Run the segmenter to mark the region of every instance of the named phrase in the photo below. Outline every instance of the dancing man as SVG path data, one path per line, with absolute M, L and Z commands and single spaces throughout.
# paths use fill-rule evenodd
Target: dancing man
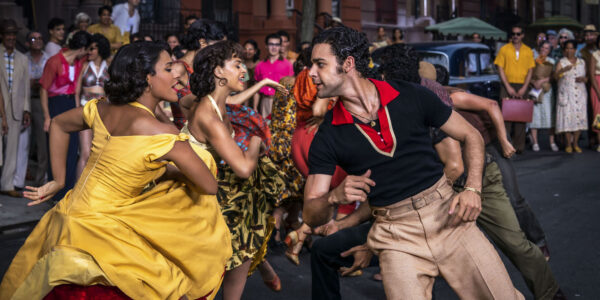
M 391 299 L 430 299 L 435 276 L 442 275 L 461 298 L 488 299 L 523 299 L 522 295 L 515 289 L 497 253 L 474 223 L 481 210 L 481 194 L 483 159 L 483 140 L 477 131 L 427 89 L 405 82 L 386 82 L 368 79 L 368 42 L 365 35 L 349 28 L 339 27 L 324 31 L 313 40 L 312 66 L 310 74 L 317 86 L 319 98 L 339 96 L 341 100 L 325 117 L 311 145 L 309 156 L 309 170 L 305 191 L 304 220 L 311 226 L 320 226 L 331 219 L 335 205 L 368 200 L 376 219 L 367 239 L 367 246 L 379 256 L 386 296 Z M 443 167 L 431 146 L 429 127 L 439 127 L 447 134 L 464 144 L 468 173 L 464 192 L 455 194 L 443 174 Z M 329 191 L 330 180 L 336 165 L 341 166 L 349 175 L 336 189 Z

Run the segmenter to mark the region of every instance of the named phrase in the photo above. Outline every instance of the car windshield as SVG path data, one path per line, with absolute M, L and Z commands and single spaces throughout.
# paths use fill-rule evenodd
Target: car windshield
M 460 66 L 458 71 L 458 75 L 465 77 L 481 75 L 494 74 L 496 73 L 491 60 L 491 55 L 489 51 L 482 49 L 472 50 L 466 52 L 464 56 L 459 55 L 457 58 L 460 59 L 458 66 Z
M 436 64 L 444 66 L 447 69 L 449 69 L 449 63 L 448 56 L 442 52 L 432 51 L 421 51 L 423 52 L 419 52 L 419 55 L 423 61 L 430 63 L 434 65 Z

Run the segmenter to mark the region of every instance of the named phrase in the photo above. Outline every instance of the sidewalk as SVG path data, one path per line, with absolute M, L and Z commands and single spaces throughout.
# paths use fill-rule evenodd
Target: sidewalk
M 16 198 L 4 195 L 0 195 L 0 204 L 2 205 L 0 208 L 0 234 L 8 230 L 25 226 L 31 226 L 30 224 L 35 224 L 43 215 L 48 210 L 53 207 L 52 201 L 47 201 L 31 207 L 27 206 L 29 200 L 24 198 Z

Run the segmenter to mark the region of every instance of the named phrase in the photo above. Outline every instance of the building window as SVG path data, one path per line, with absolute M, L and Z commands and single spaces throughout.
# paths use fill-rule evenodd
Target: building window
M 332 0 L 332 17 L 336 17 L 341 18 L 341 13 L 340 8 L 341 0 Z
M 376 23 L 393 24 L 397 24 L 397 11 L 396 7 L 397 3 L 396 1 L 382 0 L 375 0 L 376 14 Z

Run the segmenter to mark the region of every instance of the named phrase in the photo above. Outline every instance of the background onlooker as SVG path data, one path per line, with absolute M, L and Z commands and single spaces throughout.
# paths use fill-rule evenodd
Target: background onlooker
M 197 16 L 192 14 L 186 17 L 183 26 L 183 30 L 184 28 L 183 34 L 187 34 L 188 30 L 190 27 L 198 18 Z
M 44 124 L 44 116 L 40 99 L 40 87 L 39 80 L 42 76 L 45 65 L 50 56 L 42 50 L 44 46 L 42 35 L 40 32 L 32 31 L 27 36 L 26 45 L 29 50 L 26 54 L 29 60 L 29 69 L 31 96 L 31 125 L 32 143 L 30 149 L 35 149 L 35 153 L 36 161 L 35 168 L 30 168 L 34 185 L 39 186 L 43 185 L 45 181 L 48 162 L 47 135 L 43 128 Z
M 44 50 L 49 57 L 53 56 L 59 52 L 62 48 L 62 44 L 64 39 L 65 31 L 65 24 L 63 19 L 57 18 L 52 18 L 49 22 L 47 27 L 49 32 L 50 38 Z
M 252 39 L 248 39 L 243 45 L 245 50 L 244 59 L 244 64 L 247 68 L 247 72 L 246 76 L 248 77 L 246 81 L 248 87 L 253 86 L 256 82 L 254 78 L 254 70 L 260 57 L 260 50 L 256 41 Z
M 527 93 L 535 63 L 531 49 L 526 45 L 522 43 L 524 36 L 523 26 L 516 25 L 511 27 L 511 42 L 503 46 L 499 51 L 494 63 L 498 68 L 498 72 L 502 82 L 500 96 L 501 99 L 512 98 L 524 98 Z M 525 147 L 525 123 L 521 122 L 514 122 L 506 121 L 506 132 L 511 138 L 513 145 L 518 153 L 523 152 Z
M 532 50 L 534 54 L 534 58 L 537 58 L 539 54 L 538 51 L 538 50 L 543 42 L 547 40 L 546 34 L 543 32 L 539 32 L 536 37 L 536 42 L 534 50 L 533 48 Z
M 558 43 L 557 47 L 555 47 L 551 53 L 551 57 L 557 62 L 562 58 L 563 58 L 563 43 L 567 41 L 568 40 L 574 40 L 575 38 L 573 32 L 565 28 L 563 28 L 559 30 L 558 39 Z
M 393 44 L 404 43 L 404 36 L 403 31 L 399 28 L 395 28 L 392 33 L 392 38 L 391 43 Z
M 267 58 L 256 65 L 255 70 L 255 79 L 257 82 L 267 78 L 277 82 L 283 77 L 288 76 L 293 76 L 293 71 L 292 64 L 280 55 L 281 42 L 281 38 L 278 34 L 274 33 L 268 35 L 265 40 L 267 47 L 268 54 Z M 253 108 L 259 112 L 265 119 L 271 112 L 275 89 L 269 86 L 265 86 L 260 91 L 260 102 L 253 102 Z
M 595 41 L 596 49 L 592 53 L 589 66 L 588 67 L 588 71 L 590 83 L 590 96 L 592 112 L 592 118 L 600 123 L 600 36 L 597 36 Z M 596 134 L 597 144 L 595 151 L 600 152 L 600 129 L 596 128 L 590 129 Z
M 165 41 L 166 41 L 168 45 L 170 50 L 173 50 L 175 47 L 180 46 L 180 43 L 178 35 L 175 33 L 170 33 L 165 36 Z
M 551 82 L 551 77 L 555 62 L 550 56 L 551 46 L 550 42 L 543 40 L 537 50 L 538 55 L 535 60 L 536 66 L 533 72 L 531 83 L 534 89 L 540 93 L 534 107 L 532 121 L 530 125 L 532 141 L 532 150 L 536 152 L 540 150 L 538 142 L 538 129 L 549 129 L 550 146 L 553 152 L 559 150 L 555 142 L 553 129 L 554 125 L 554 109 L 553 92 Z
M 297 58 L 299 54 L 293 51 L 289 48 L 290 42 L 290 38 L 289 34 L 285 31 L 281 30 L 276 33 L 280 36 L 281 40 L 281 47 L 280 52 L 281 56 L 288 60 L 291 64 L 293 64 Z
M 379 48 L 387 46 L 391 44 L 392 42 L 386 34 L 385 29 L 385 28 L 381 26 L 377 28 L 377 32 L 376 41 L 372 44 L 376 47 L 374 48 Z
M 6 19 L 1 23 L 2 37 L 2 44 L 0 47 L 0 78 L 5 79 L 0 81 L 0 88 L 2 95 L 8 131 L 5 137 L 5 142 L 4 162 L 0 182 L 0 188 L 1 192 L 13 197 L 20 197 L 21 193 L 17 189 L 22 190 L 24 183 L 24 175 L 20 183 L 22 186 L 15 186 L 17 166 L 19 140 L 23 138 L 28 139 L 28 135 L 22 137 L 21 132 L 30 126 L 30 96 L 29 63 L 27 57 L 16 49 L 16 40 L 19 29 L 15 21 L 11 19 Z M 27 154 L 25 152 L 24 160 L 26 169 L 27 159 Z
M 89 101 L 93 99 L 99 99 L 105 96 L 104 85 L 109 79 L 108 70 L 108 65 L 107 60 L 111 55 L 110 43 L 102 34 L 94 34 L 91 38 L 90 44 L 87 49 L 87 62 L 84 62 L 76 87 L 75 98 L 77 105 L 83 107 Z M 91 129 L 79 131 L 79 157 L 77 165 L 77 178 L 80 176 L 88 160 L 92 144 L 92 133 Z
M 583 32 L 584 44 L 585 46 L 581 48 L 579 52 L 579 56 L 585 61 L 587 69 L 586 72 L 587 72 L 586 76 L 588 77 L 590 83 L 589 87 L 592 87 L 590 82 L 594 81 L 594 76 L 592 60 L 592 53 L 597 50 L 596 41 L 598 36 L 598 32 L 595 25 L 589 24 L 584 27 Z M 593 130 L 591 128 L 594 117 L 593 112 L 593 102 L 591 98 L 591 92 L 588 95 L 588 122 L 590 129 L 588 133 L 589 145 L 591 149 L 595 149 L 599 142 L 596 135 L 591 133 Z
M 67 45 L 68 43 L 74 34 L 79 31 L 87 31 L 92 22 L 91 23 L 91 18 L 86 13 L 82 12 L 81 12 L 76 15 L 72 28 L 73 27 L 71 31 L 67 37 L 66 41 Z
M 583 59 L 578 58 L 575 56 L 577 45 L 576 40 L 568 40 L 561 45 L 564 49 L 563 53 L 564 57 L 557 63 L 555 75 L 558 82 L 556 133 L 566 132 L 566 146 L 565 151 L 568 153 L 576 152 L 581 154 L 582 150 L 578 145 L 578 141 L 582 130 L 587 130 L 588 126 L 587 119 L 587 92 L 585 84 L 587 80 L 585 63 Z
M 40 80 L 40 94 L 41 102 L 44 114 L 44 130 L 48 132 L 50 125 L 50 120 L 54 117 L 62 113 L 78 106 L 75 100 L 75 95 L 76 83 L 79 77 L 83 63 L 83 58 L 87 53 L 86 49 L 89 45 L 91 37 L 89 33 L 80 31 L 75 34 L 69 43 L 67 49 L 62 50 L 57 54 L 51 57 L 46 64 L 43 74 Z M 79 137 L 78 132 L 70 133 L 66 166 L 66 174 L 63 188 L 52 198 L 58 200 L 62 199 L 67 191 L 71 189 L 74 185 L 76 176 L 76 167 L 78 155 L 78 151 Z M 50 164 L 48 171 L 48 179 L 52 181 L 52 165 Z
M 103 6 L 98 9 L 99 23 L 89 26 L 88 31 L 90 34 L 99 33 L 105 36 L 109 40 L 113 54 L 123 45 L 124 41 L 121 31 L 118 27 L 112 24 L 111 15 L 113 9 L 109 6 Z
M 127 2 L 120 4 L 115 5 L 112 11 L 111 17 L 114 23 L 120 30 L 121 35 L 125 36 L 125 40 L 129 40 L 129 35 L 139 32 L 140 16 L 137 7 L 141 0 L 128 0 Z

